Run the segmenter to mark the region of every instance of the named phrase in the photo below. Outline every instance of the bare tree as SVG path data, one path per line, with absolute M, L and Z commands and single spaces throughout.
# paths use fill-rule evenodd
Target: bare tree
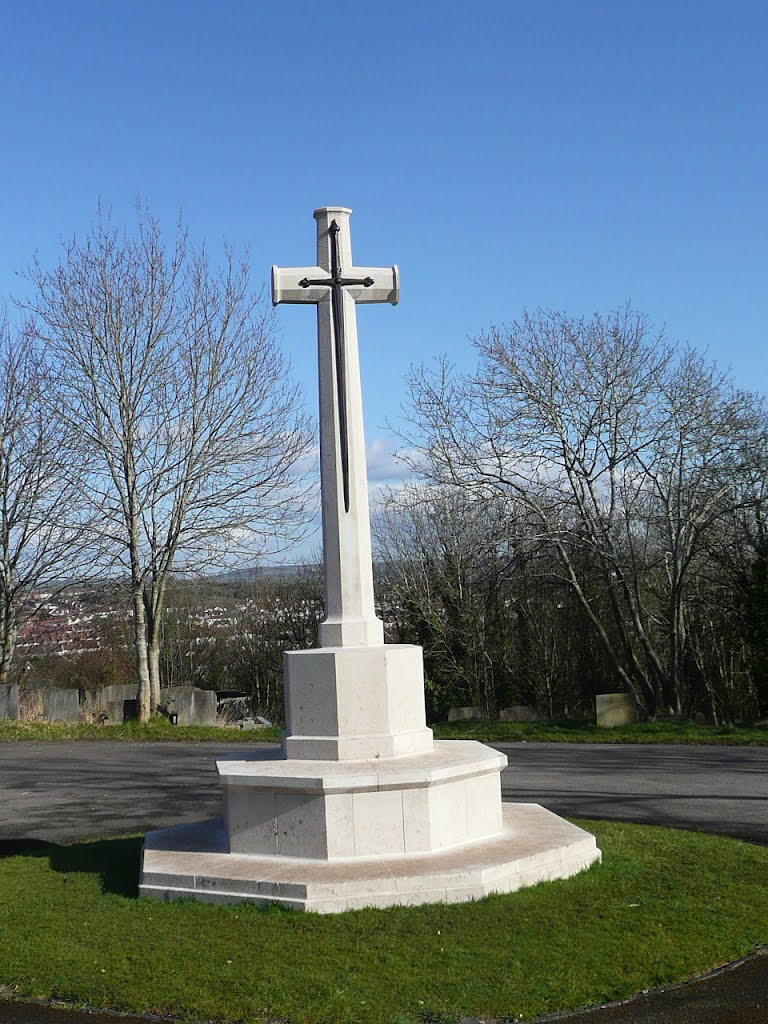
M 519 569 L 521 550 L 515 524 L 498 501 L 475 502 L 470 494 L 450 488 L 422 486 L 412 483 L 386 494 L 374 518 L 374 534 L 383 569 L 382 590 L 386 600 L 385 620 L 394 626 L 400 642 L 415 642 L 424 647 L 431 710 L 438 715 L 455 703 L 482 707 L 486 714 L 493 715 L 499 700 L 509 696 L 514 688 L 516 650 L 512 639 L 514 614 L 509 583 Z
M 712 541 L 723 536 L 723 529 L 759 502 L 767 468 L 766 411 L 762 399 L 733 387 L 727 374 L 719 370 L 698 353 L 685 351 L 658 383 L 658 397 L 650 416 L 653 438 L 637 455 L 638 481 L 646 491 L 645 517 L 663 559 L 660 597 L 664 630 L 667 640 L 662 678 L 664 704 L 680 713 L 684 696 L 686 662 L 692 655 L 690 629 L 690 599 L 701 575 L 707 576 Z
M 283 653 L 287 650 L 307 649 L 317 645 L 319 623 L 323 615 L 323 585 L 321 565 L 308 565 L 290 579 L 265 580 L 253 586 L 253 600 L 238 626 L 242 627 L 238 636 L 227 645 L 226 658 L 231 677 L 250 697 L 254 712 L 265 716 L 274 722 L 284 722 Z
M 82 449 L 93 457 L 85 495 L 101 516 L 101 532 L 117 552 L 129 576 L 142 719 L 159 703 L 161 623 L 168 580 L 173 570 L 196 571 L 246 551 L 250 557 L 299 524 L 303 497 L 294 471 L 309 442 L 297 389 L 289 380 L 274 337 L 271 315 L 250 288 L 248 263 L 228 249 L 221 266 L 213 267 L 204 249 L 193 247 L 181 225 L 168 246 L 155 219 L 139 204 L 135 232 L 115 229 L 102 209 L 85 240 L 66 243 L 60 264 L 51 271 L 36 262 L 30 273 L 36 296 L 30 303 L 57 377 L 60 417 L 78 432 Z
M 78 505 L 78 463 L 72 457 L 71 439 L 59 421 L 50 415 L 51 380 L 28 325 L 13 326 L 5 312 L 0 319 L 0 686 L 9 680 L 20 624 L 38 610 L 34 592 L 42 586 L 52 590 L 78 575 L 85 537 L 85 524 Z
M 687 594 L 708 530 L 751 499 L 749 483 L 760 470 L 756 453 L 765 430 L 765 408 L 759 397 L 734 390 L 728 379 L 691 352 L 680 353 L 631 309 L 625 308 L 609 316 L 577 321 L 559 313 L 539 312 L 476 339 L 479 361 L 475 375 L 459 376 L 444 362 L 434 371 L 419 369 L 411 375 L 411 417 L 417 429 L 407 437 L 419 469 L 430 479 L 485 495 L 499 495 L 524 510 L 556 557 L 560 578 L 575 594 L 611 662 L 616 679 L 652 712 L 682 710 L 682 666 L 686 657 Z
M 538 523 L 523 507 L 484 492 L 478 501 L 473 488 L 427 485 L 412 482 L 385 495 L 374 519 L 374 531 L 381 568 L 380 590 L 385 608 L 385 619 L 400 642 L 416 642 L 424 648 L 430 714 L 440 719 L 454 704 L 480 705 L 489 716 L 508 704 L 527 704 L 546 710 L 550 717 L 566 716 L 589 702 L 601 680 L 604 664 L 583 632 L 583 612 L 552 569 L 558 564 L 549 546 L 543 541 Z
M 706 552 L 697 567 L 693 598 L 690 603 L 690 620 L 687 624 L 687 637 L 690 654 L 698 669 L 701 688 L 700 701 L 713 721 L 730 721 L 745 717 L 751 720 L 763 718 L 768 714 L 768 472 L 754 479 L 751 497 L 736 514 L 718 522 L 705 533 Z M 764 442 L 761 452 L 764 460 L 768 445 Z M 752 456 L 760 457 L 760 448 Z

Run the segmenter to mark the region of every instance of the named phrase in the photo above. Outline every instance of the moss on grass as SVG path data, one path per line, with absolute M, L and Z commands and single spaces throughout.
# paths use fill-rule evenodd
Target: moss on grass
M 407 1024 L 423 1021 L 455 1021 L 464 1016 L 520 1020 L 546 1013 L 629 996 L 641 989 L 676 981 L 743 955 L 768 939 L 768 849 L 714 836 L 614 823 L 582 823 L 595 832 L 604 854 L 603 863 L 572 879 L 461 905 L 357 911 L 328 917 L 246 906 L 220 907 L 193 902 L 161 903 L 136 897 L 141 840 L 121 839 L 33 850 L 0 858 L 0 985 L 20 997 L 57 998 L 71 1004 L 178 1015 L 186 1018 L 252 1022 L 278 1017 L 294 1024 Z

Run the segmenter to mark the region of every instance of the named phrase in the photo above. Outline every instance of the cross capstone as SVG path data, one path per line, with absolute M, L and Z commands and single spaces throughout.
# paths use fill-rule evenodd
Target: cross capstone
M 319 643 L 321 647 L 378 645 L 383 642 L 383 625 L 374 612 L 370 527 L 356 316 L 357 303 L 397 303 L 399 298 L 399 275 L 397 267 L 357 267 L 352 262 L 349 226 L 350 209 L 341 207 L 323 207 L 313 214 L 317 223 L 317 262 L 315 266 L 272 268 L 272 303 L 311 304 L 317 307 L 320 414 L 321 481 L 326 617 L 320 627 Z

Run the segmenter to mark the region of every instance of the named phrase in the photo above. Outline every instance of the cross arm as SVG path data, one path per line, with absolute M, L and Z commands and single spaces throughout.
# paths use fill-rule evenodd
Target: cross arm
M 317 266 L 284 268 L 272 266 L 272 305 L 283 303 L 317 303 L 328 297 L 334 278 L 325 270 Z M 387 267 L 353 267 L 344 270 L 343 277 L 337 280 L 357 303 L 389 303 L 395 306 L 399 300 L 399 271 L 397 266 Z
M 363 285 L 349 285 L 344 289 L 351 293 L 357 303 L 379 303 L 386 302 L 396 306 L 399 300 L 399 271 L 396 265 L 388 268 L 374 267 L 364 267 L 356 266 L 348 269 L 344 267 L 344 276 L 353 279 L 364 280 L 368 278 L 373 279 L 373 284 L 367 287 Z
M 323 281 L 327 280 L 330 286 L 331 278 L 328 272 L 316 266 L 284 268 L 272 266 L 272 301 L 274 306 L 283 303 L 318 303 L 328 296 L 328 287 L 321 285 L 312 285 L 308 287 L 303 287 L 298 283 L 306 279 Z

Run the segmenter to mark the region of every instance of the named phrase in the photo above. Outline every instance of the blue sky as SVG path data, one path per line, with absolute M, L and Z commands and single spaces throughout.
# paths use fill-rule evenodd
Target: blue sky
M 744 386 L 767 392 L 766 305 L 768 255 L 768 5 L 761 2 L 515 2 L 304 2 L 43 2 L 3 3 L 2 156 L 0 163 L 0 295 L 24 289 L 14 274 L 37 250 L 44 261 L 55 259 L 57 239 L 85 231 L 100 197 L 124 221 L 139 194 L 169 230 L 180 208 L 193 236 L 215 248 L 224 239 L 250 247 L 256 275 L 267 281 L 270 264 L 299 265 L 313 261 L 315 206 L 352 206 L 352 240 L 356 263 L 401 266 L 402 297 L 399 307 L 366 306 L 358 321 L 372 478 L 389 474 L 385 419 L 398 412 L 407 365 L 446 353 L 461 366 L 472 363 L 470 335 L 540 305 L 585 315 L 630 301 L 676 338 L 705 349 Z M 280 331 L 314 409 L 316 401 L 314 314 L 304 307 L 280 307 Z

